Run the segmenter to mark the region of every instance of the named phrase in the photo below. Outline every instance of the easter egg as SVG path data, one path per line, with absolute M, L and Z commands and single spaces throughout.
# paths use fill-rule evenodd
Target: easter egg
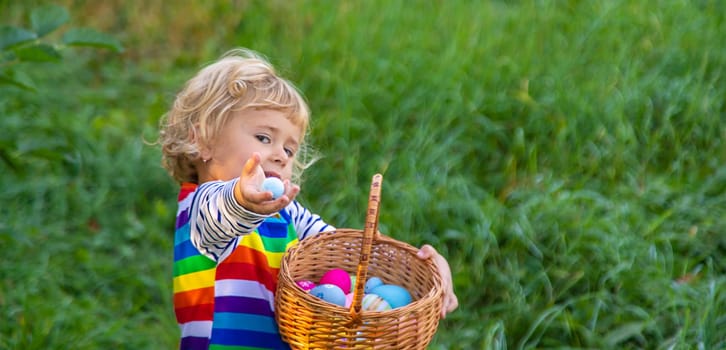
M 331 269 L 324 274 L 320 280 L 320 284 L 332 284 L 337 286 L 346 294 L 350 292 L 351 284 L 350 276 L 345 270 L 341 269 Z
M 274 177 L 268 177 L 263 181 L 262 186 L 263 190 L 272 192 L 273 196 L 273 200 L 279 198 L 284 192 L 284 185 L 282 181 L 278 178 Z
M 377 287 L 381 285 L 383 285 L 383 283 L 381 279 L 377 277 L 371 277 L 366 281 L 364 289 L 365 293 L 371 293 L 372 290 Z
M 357 276 L 353 274 L 350 275 L 351 287 L 351 291 L 352 291 L 356 284 Z
M 317 285 L 313 282 L 308 280 L 298 280 L 300 281 L 296 281 L 296 283 L 299 287 L 305 291 L 309 291 L 315 287 Z
M 409 292 L 404 288 L 400 286 L 391 284 L 383 284 L 372 289 L 371 293 L 379 296 L 388 302 L 392 308 L 396 308 L 404 306 L 408 304 L 413 300 Z
M 351 292 L 351 293 L 346 294 L 346 298 L 344 306 L 347 308 L 350 307 L 353 301 L 354 295 L 355 294 Z
M 321 284 L 310 290 L 310 294 L 319 298 L 327 302 L 341 306 L 345 305 L 346 298 L 345 294 L 338 286 L 331 284 Z
M 379 296 L 375 294 L 366 294 L 363 298 L 361 304 L 363 310 L 370 311 L 384 311 L 392 309 L 391 305 L 385 300 Z

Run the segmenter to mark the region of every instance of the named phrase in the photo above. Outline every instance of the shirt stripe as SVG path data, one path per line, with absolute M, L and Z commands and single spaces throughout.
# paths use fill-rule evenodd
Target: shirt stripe
M 219 312 L 215 314 L 215 325 L 220 328 L 227 329 L 250 330 L 252 331 L 268 333 L 276 333 L 278 330 L 274 318 L 267 316 L 254 315 L 250 314 L 234 313 L 229 312 L 227 313 Z
M 209 286 L 211 287 L 194 289 L 188 291 L 175 293 L 174 298 L 174 303 L 175 307 L 180 308 L 190 307 L 191 306 L 205 304 L 213 305 L 213 300 L 215 292 L 214 286 Z
M 173 280 L 173 288 L 175 292 L 183 292 L 195 289 L 202 287 L 212 286 L 213 284 L 215 273 L 214 269 L 210 269 L 175 277 Z
M 254 298 L 234 296 L 215 297 L 216 306 L 215 304 L 215 312 L 228 312 L 245 313 L 263 315 L 273 317 L 273 314 L 270 300 L 266 300 Z
M 179 307 L 175 308 L 176 317 L 178 322 L 182 325 L 182 330 L 184 330 L 186 325 L 190 322 L 199 321 L 213 321 L 214 305 L 215 304 L 209 303 L 207 304 L 196 304 L 186 307 Z M 184 333 L 183 336 L 187 336 Z
M 189 256 L 177 261 L 173 265 L 173 276 L 179 276 L 185 274 L 211 269 L 215 267 L 216 263 L 205 257 L 199 254 L 195 254 L 197 255 Z
M 254 281 L 223 280 L 218 280 L 215 285 L 214 295 L 218 297 L 225 296 L 242 296 L 266 300 L 271 300 L 274 296 L 273 292 L 266 289 L 258 283 Z
M 274 270 L 266 269 L 262 266 L 258 266 L 245 263 L 229 263 L 218 265 L 217 270 L 217 280 L 224 280 L 228 279 L 239 280 L 250 280 L 259 282 L 262 285 L 268 290 L 273 291 L 276 289 L 277 279 L 277 269 Z
M 186 323 L 183 327 L 186 329 L 188 335 L 194 337 L 205 337 L 205 338 L 209 337 L 209 333 L 211 330 L 212 324 L 212 320 L 208 321 L 195 321 Z
M 238 339 L 245 339 L 246 346 L 258 347 L 265 349 L 280 349 L 281 347 L 279 335 L 270 333 L 245 330 L 225 329 L 213 329 L 212 334 L 212 338 L 216 340 L 215 344 L 226 345 L 233 345 L 238 344 Z
M 204 337 L 186 336 L 181 339 L 180 346 L 180 350 L 205 350 L 209 349 L 209 337 Z M 211 329 L 210 332 L 211 334 Z

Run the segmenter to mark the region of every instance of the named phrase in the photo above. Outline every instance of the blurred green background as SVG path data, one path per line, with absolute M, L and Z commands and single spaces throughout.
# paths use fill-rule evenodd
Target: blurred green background
M 185 80 L 229 49 L 240 46 L 260 51 L 305 93 L 313 112 L 310 142 L 324 157 L 306 172 L 299 200 L 338 227 L 362 228 L 370 178 L 376 171 L 385 174 L 380 231 L 417 246 L 429 242 L 449 259 L 461 307 L 442 321 L 430 349 L 726 349 L 726 108 L 726 2 L 715 0 L 509 1 L 160 1 L 20 1 L 0 0 L 0 26 L 34 29 L 32 11 L 52 3 L 66 8 L 69 22 L 33 42 L 45 42 L 61 56 L 41 62 L 23 60 L 16 47 L 1 48 L 0 77 L 14 77 L 24 88 L 0 78 L 0 335 L 0 349 L 172 349 L 179 339 L 171 302 L 172 236 L 177 186 L 160 166 L 160 151 L 154 144 L 158 123 Z M 67 45 L 70 28 L 91 28 L 118 40 L 81 46 Z

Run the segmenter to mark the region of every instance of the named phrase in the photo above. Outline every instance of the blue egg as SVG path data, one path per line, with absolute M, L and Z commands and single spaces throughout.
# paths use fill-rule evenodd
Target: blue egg
M 284 185 L 282 181 L 278 178 L 274 177 L 268 177 L 263 181 L 262 188 L 263 190 L 272 192 L 273 195 L 273 199 L 276 199 L 283 195 L 284 191 Z
M 395 309 L 395 308 L 402 307 L 412 302 L 412 298 L 409 292 L 404 288 L 400 286 L 396 285 L 389 284 L 385 284 L 376 287 L 372 289 L 371 293 L 379 296 L 390 304 L 391 307 Z
M 371 293 L 371 290 L 381 285 L 383 285 L 383 283 L 381 279 L 377 277 L 370 277 L 366 282 L 364 288 L 364 292 L 367 293 Z
M 310 290 L 310 294 L 319 298 L 327 302 L 341 306 L 345 306 L 346 298 L 345 294 L 341 288 L 335 285 L 331 284 L 322 284 L 317 286 Z

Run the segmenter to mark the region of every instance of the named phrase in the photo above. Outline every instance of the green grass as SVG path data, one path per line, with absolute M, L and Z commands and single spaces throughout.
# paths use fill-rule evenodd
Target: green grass
M 376 0 L 339 2 L 297 1 L 161 4 L 107 2 L 82 5 L 67 1 L 73 22 L 112 32 L 125 44 L 126 52 L 68 51 L 62 64 L 20 66 L 40 85 L 36 94 L 0 86 L 0 144 L 11 158 L 0 163 L 0 248 L 0 349 L 173 349 L 178 336 L 171 303 L 171 255 L 176 186 L 159 165 L 160 150 L 143 142 L 156 138 L 156 125 L 182 83 L 204 64 L 236 45 L 260 50 L 306 94 L 313 111 L 312 144 L 325 156 L 306 173 L 300 200 L 339 227 L 362 228 L 369 178 L 376 172 L 384 173 L 381 231 L 416 245 L 431 243 L 449 258 L 461 307 L 442 321 L 430 349 L 717 349 L 726 347 L 726 149 L 725 23 L 726 6 L 719 1 L 453 1 L 441 2 Z M 46 1 L 2 2 L 1 24 L 24 24 L 30 7 Z

